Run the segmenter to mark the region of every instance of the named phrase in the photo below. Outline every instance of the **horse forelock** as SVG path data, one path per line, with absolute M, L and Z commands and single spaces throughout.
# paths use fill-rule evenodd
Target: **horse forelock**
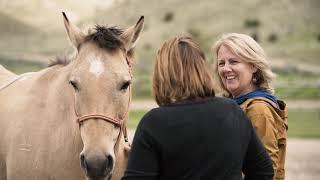
M 120 40 L 120 36 L 123 32 L 123 30 L 115 26 L 110 27 L 106 26 L 96 25 L 93 32 L 88 34 L 85 39 L 86 41 L 90 41 L 97 45 L 98 47 L 110 50 L 120 49 L 123 48 L 124 45 L 121 39 Z
M 123 30 L 115 26 L 110 27 L 106 26 L 96 25 L 93 31 L 87 31 L 89 32 L 87 36 L 85 37 L 85 41 L 83 42 L 91 42 L 96 45 L 100 48 L 109 50 L 110 51 L 114 51 L 118 49 L 124 49 L 124 45 L 122 40 L 121 40 L 120 36 L 123 32 Z M 60 55 L 55 58 L 49 62 L 48 67 L 54 66 L 57 65 L 61 65 L 65 66 L 71 62 L 73 58 L 65 54 L 66 55 Z

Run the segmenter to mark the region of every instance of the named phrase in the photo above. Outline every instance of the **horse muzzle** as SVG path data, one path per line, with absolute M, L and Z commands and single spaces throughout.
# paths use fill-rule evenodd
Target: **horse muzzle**
M 113 156 L 109 154 L 97 153 L 89 152 L 91 153 L 81 153 L 80 156 L 80 163 L 81 167 L 89 180 L 102 180 L 109 179 L 109 177 L 111 177 L 112 172 L 114 168 L 115 161 Z

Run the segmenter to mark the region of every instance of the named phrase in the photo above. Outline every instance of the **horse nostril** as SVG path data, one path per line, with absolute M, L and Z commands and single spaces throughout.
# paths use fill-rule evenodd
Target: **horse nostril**
M 80 156 L 80 164 L 83 169 L 85 169 L 85 171 L 87 171 L 87 165 L 85 159 L 85 157 L 82 153 Z M 88 172 L 86 172 L 86 173 L 87 173 Z
M 105 162 L 106 168 L 105 167 L 106 171 L 106 172 L 110 172 L 111 171 L 113 167 L 113 166 L 114 161 L 113 163 L 113 157 L 110 155 L 108 155 Z

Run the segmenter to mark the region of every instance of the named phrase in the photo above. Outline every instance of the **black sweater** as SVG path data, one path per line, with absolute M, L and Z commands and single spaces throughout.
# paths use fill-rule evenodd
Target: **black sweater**
M 178 180 L 180 179 L 201 180 L 213 179 L 218 180 L 240 180 L 243 172 L 248 180 L 273 180 L 273 170 L 272 163 L 262 144 L 256 135 L 251 123 L 236 103 L 225 98 L 214 97 L 195 101 L 186 101 L 182 103 L 177 103 L 153 109 L 144 116 L 137 127 L 132 146 L 127 168 L 124 175 L 123 180 L 142 180 L 149 179 Z

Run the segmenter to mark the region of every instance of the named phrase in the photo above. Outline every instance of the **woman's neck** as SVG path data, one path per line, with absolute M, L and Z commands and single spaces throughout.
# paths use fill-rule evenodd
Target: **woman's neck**
M 231 93 L 231 94 L 233 98 L 237 98 L 241 96 L 245 95 L 258 89 L 255 85 L 250 85 L 248 88 L 238 93 L 237 92 L 233 93 Z

